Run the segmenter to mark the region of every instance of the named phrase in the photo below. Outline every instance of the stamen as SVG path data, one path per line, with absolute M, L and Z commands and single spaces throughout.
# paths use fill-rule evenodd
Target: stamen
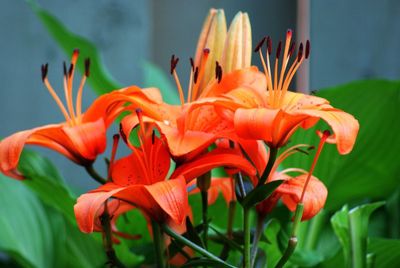
M 217 79 L 218 83 L 220 83 L 222 78 L 222 68 L 219 64 L 217 60 L 216 62 L 215 75 L 215 79 Z
M 195 83 L 192 94 L 192 100 L 197 99 L 199 92 L 200 83 L 197 83 L 197 81 L 201 81 L 204 75 L 206 67 L 205 69 L 205 67 L 210 53 L 210 49 L 206 48 L 204 49 L 203 50 L 203 56 L 201 61 L 199 70 L 196 70 L 195 73 Z M 196 73 L 197 71 L 197 75 Z
M 299 49 L 297 57 L 297 61 L 300 62 L 301 58 L 302 60 L 303 54 L 303 43 L 300 43 Z
M 152 144 L 156 143 L 155 142 L 155 132 L 153 129 L 152 134 Z
M 65 118 L 68 123 L 72 120 L 71 119 L 68 114 L 68 113 L 60 99 L 49 82 L 47 77 L 48 69 L 48 65 L 47 63 L 41 66 L 41 74 L 42 80 L 46 87 L 58 106 L 63 114 Z
M 194 69 L 194 63 L 193 58 L 190 58 L 190 62 L 191 68 L 189 81 L 188 88 L 187 93 L 188 91 L 187 102 L 190 102 L 191 98 L 192 91 L 193 87 L 193 83 L 196 83 L 194 82 L 193 81 L 195 67 Z
M 270 53 L 269 52 L 270 49 L 269 48 L 271 45 L 271 39 L 268 35 L 266 38 L 267 50 L 266 57 L 267 61 L 267 65 L 264 59 L 264 58 L 261 47 L 259 50 L 259 54 L 261 62 L 263 67 L 267 82 L 267 90 L 271 96 L 272 93 L 271 93 L 273 89 L 272 85 L 272 81 L 270 69 L 269 58 Z
M 176 69 L 177 63 L 179 62 L 179 58 L 175 58 L 175 55 L 172 55 L 171 60 L 171 73 L 173 76 L 178 89 L 181 104 L 183 107 L 184 103 L 185 103 L 183 90 L 178 76 L 175 69 Z
M 289 58 L 293 55 L 295 48 L 295 42 L 292 42 L 289 50 L 288 58 Z
M 267 46 L 267 51 L 270 56 L 272 53 L 272 40 L 270 36 L 268 36 L 266 41 L 268 42 L 266 42 Z
M 194 73 L 194 82 L 196 85 L 198 78 L 199 70 L 197 66 Z
M 127 143 L 127 137 L 123 129 L 123 127 L 121 123 L 119 125 L 119 133 L 125 143 Z
M 108 174 L 108 180 L 112 181 L 112 176 L 111 178 L 114 163 L 116 154 L 119 141 L 120 137 L 120 135 L 119 134 L 115 134 L 114 136 L 113 134 L 113 144 L 112 148 L 111 157 L 109 165 Z
M 276 52 L 276 58 L 279 59 L 280 57 L 281 51 L 282 41 L 279 41 L 278 46 Z
M 266 37 L 263 37 L 259 42 L 256 47 L 255 46 L 254 52 L 259 52 L 259 51 L 263 45 L 266 40 Z
M 84 85 L 86 81 L 86 78 L 89 77 L 90 73 L 90 60 L 91 59 L 87 58 L 85 60 L 84 66 L 85 64 L 85 71 L 80 83 L 80 85 L 77 93 L 76 106 L 76 112 L 78 117 L 78 121 L 81 115 L 82 99 L 82 94 Z
M 287 30 L 284 52 L 284 53 L 281 70 L 279 81 L 279 83 L 278 90 L 282 91 L 282 87 L 284 80 L 283 78 L 285 73 L 288 62 L 289 47 L 290 47 L 292 35 L 292 31 L 291 29 Z M 277 98 L 280 99 L 281 97 Z M 282 94 L 281 95 L 282 97 Z
M 65 93 L 68 110 L 70 115 L 73 122 L 75 122 L 75 112 L 73 106 L 73 91 L 72 93 L 73 80 L 75 69 L 76 64 L 79 54 L 79 49 L 75 49 L 72 55 L 71 62 L 68 73 L 68 77 L 66 78 L 67 82 L 67 88 L 65 89 Z
M 303 203 L 305 192 L 313 172 L 315 168 L 317 162 L 319 158 L 320 154 L 327 139 L 331 134 L 329 130 L 325 130 L 322 136 L 317 149 L 314 159 L 307 176 L 306 181 L 304 185 L 303 189 L 299 203 Z
M 305 59 L 309 59 L 308 58 L 310 54 L 310 41 L 308 40 L 306 41 L 305 54 Z
M 192 72 L 194 72 L 194 62 L 192 57 L 190 57 L 190 63 Z

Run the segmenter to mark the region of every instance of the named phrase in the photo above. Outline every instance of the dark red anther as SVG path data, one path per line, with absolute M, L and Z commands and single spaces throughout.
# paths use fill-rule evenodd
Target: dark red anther
M 85 76 L 88 77 L 89 77 L 90 73 L 90 65 L 91 61 L 90 63 L 90 58 L 86 58 L 84 63 L 85 67 Z
M 272 52 L 272 40 L 270 36 L 267 36 L 266 42 L 267 46 L 267 51 L 270 56 Z
M 289 57 L 291 57 L 293 55 L 295 48 L 295 42 L 292 42 L 289 49 L 288 56 Z
M 323 135 L 324 137 L 328 137 L 332 135 L 331 134 L 330 130 L 324 130 Z
M 190 58 L 190 63 L 192 71 L 194 71 L 194 63 L 193 58 Z
M 222 69 L 221 65 L 219 65 L 218 61 L 216 61 L 215 76 L 215 77 L 217 80 L 219 84 L 222 78 Z
M 48 70 L 48 63 L 41 65 L 41 73 L 42 81 L 44 82 L 47 76 Z
M 302 58 L 303 54 L 303 43 L 300 43 L 298 54 L 297 59 L 298 62 L 300 62 Z
M 63 61 L 63 71 L 65 78 L 67 75 L 67 69 L 65 61 Z
M 305 57 L 307 60 L 310 54 L 310 41 L 308 40 L 306 41 L 305 52 Z
M 127 143 L 127 137 L 123 130 L 122 124 L 120 122 L 119 127 L 119 129 L 120 135 L 125 143 Z
M 205 48 L 204 47 L 203 52 L 205 56 L 209 54 L 210 53 L 210 49 L 209 48 Z
M 171 76 L 176 68 L 177 64 L 179 60 L 179 58 L 175 58 L 175 55 L 172 55 L 170 63 L 170 70 Z
M 74 69 L 74 64 L 71 63 L 69 67 L 68 74 L 69 77 L 73 76 L 72 75 L 72 73 Z
M 78 48 L 75 48 L 73 51 L 73 57 L 78 57 L 79 56 L 79 52 L 80 52 Z
M 281 52 L 282 45 L 282 41 L 279 41 L 276 52 L 276 59 L 279 59 Z
M 306 149 L 309 151 L 316 149 L 315 148 L 315 146 L 310 146 Z
M 198 77 L 199 72 L 199 68 L 197 67 L 196 66 L 194 73 L 194 80 L 193 80 L 196 85 Z
M 255 46 L 254 52 L 259 52 L 259 51 L 263 45 L 266 39 L 266 37 L 263 37 L 259 42 L 256 47 Z

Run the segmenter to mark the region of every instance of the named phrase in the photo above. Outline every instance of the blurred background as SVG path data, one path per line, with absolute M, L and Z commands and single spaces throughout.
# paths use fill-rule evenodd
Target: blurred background
M 107 0 L 89 1 L 80 0 L 62 1 L 38 0 L 39 5 L 53 14 L 71 31 L 82 36 L 95 43 L 101 54 L 105 65 L 115 79 L 125 86 L 134 84 L 141 85 L 143 81 L 143 65 L 146 60 L 158 65 L 167 73 L 169 69 L 169 60 L 172 53 L 177 55 L 182 59 L 178 71 L 184 82 L 189 73 L 188 58 L 193 56 L 199 32 L 210 7 L 224 8 L 228 23 L 238 11 L 249 12 L 253 33 L 253 46 L 265 35 L 270 35 L 275 42 L 284 38 L 286 29 L 292 28 L 298 41 L 311 40 L 312 53 L 309 64 L 302 67 L 301 78 L 293 88 L 300 90 L 313 90 L 333 86 L 355 80 L 373 77 L 395 79 L 400 78 L 400 65 L 398 61 L 400 54 L 400 21 L 400 2 L 395 0 L 357 0 L 295 1 L 291 0 L 271 1 L 260 0 L 256 1 L 203 1 L 189 0 L 183 1 Z M 63 117 L 42 83 L 40 77 L 40 65 L 49 62 L 49 78 L 55 88 L 62 94 L 62 62 L 70 60 L 45 29 L 28 4 L 24 1 L 3 1 L 0 10 L 0 79 L 2 83 L 0 94 L 0 137 L 5 137 L 17 131 L 51 123 L 62 121 Z M 63 174 L 74 187 L 86 190 L 94 186 L 81 170 L 62 157 L 46 150 L 46 154 L 53 158 Z M 86 106 L 93 101 L 95 95 L 87 86 L 83 96 Z M 253 62 L 259 64 L 258 57 L 254 57 Z

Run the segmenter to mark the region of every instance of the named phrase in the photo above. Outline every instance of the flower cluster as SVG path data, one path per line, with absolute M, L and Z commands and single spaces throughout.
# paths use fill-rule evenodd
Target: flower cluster
M 293 212 L 300 203 L 304 206 L 303 221 L 316 215 L 324 205 L 327 195 L 327 189 L 312 173 L 324 143 L 335 143 L 340 154 L 347 154 L 352 150 L 359 128 L 358 121 L 351 115 L 330 105 L 324 98 L 288 91 L 297 70 L 310 54 L 310 42 L 297 46 L 292 40 L 292 30 L 287 30 L 285 43 L 279 42 L 275 48 L 270 37 L 263 38 L 254 51 L 259 54 L 263 71 L 251 65 L 252 47 L 250 22 L 246 13 L 237 13 L 228 30 L 223 10 L 212 9 L 205 21 L 194 58 L 190 58 L 191 70 L 186 95 L 177 73 L 178 58 L 172 55 L 170 72 L 176 83 L 180 99 L 179 106 L 165 103 L 159 90 L 155 88 L 144 89 L 132 86 L 113 91 L 98 98 L 84 113 L 81 109 L 82 88 L 89 75 L 90 60 L 85 61 L 86 68 L 74 101 L 72 87 L 79 50 L 74 50 L 69 69 L 64 65 L 64 89 L 66 101 L 64 105 L 47 79 L 48 64 L 42 66 L 42 80 L 56 102 L 65 118 L 63 123 L 48 125 L 16 133 L 2 140 L 0 144 L 0 169 L 2 173 L 17 179 L 25 179 L 17 167 L 22 150 L 26 144 L 42 146 L 57 151 L 83 167 L 103 185 L 79 197 L 74 209 L 79 228 L 84 232 L 104 231 L 105 215 L 111 219 L 111 229 L 114 234 L 119 234 L 115 222 L 118 216 L 132 209 L 139 209 L 150 223 L 166 224 L 178 230 L 192 214 L 187 195 L 202 191 L 210 206 L 221 191 L 228 204 L 242 199 L 270 182 L 280 181 L 280 185 L 268 196 L 258 198 L 256 210 L 260 217 L 265 217 L 276 205 L 279 200 Z M 295 144 L 285 150 L 293 133 L 300 128 L 307 129 L 315 125 L 322 118 L 332 130 L 317 132 L 320 137 L 313 164 L 307 171 L 294 167 L 284 170 L 278 170 L 278 166 L 289 156 L 311 146 L 304 144 Z M 92 163 L 106 150 L 107 130 L 122 115 L 119 133 L 115 135 L 107 175 L 102 177 L 94 173 Z M 132 152 L 127 156 L 116 159 L 116 153 L 120 138 Z M 210 178 L 211 170 L 218 167 L 224 167 L 227 175 L 223 178 Z

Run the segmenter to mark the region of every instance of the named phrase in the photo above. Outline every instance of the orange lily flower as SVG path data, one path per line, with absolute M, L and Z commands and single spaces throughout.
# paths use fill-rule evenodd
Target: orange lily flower
M 303 61 L 309 57 L 310 47 L 309 41 L 307 41 L 305 48 L 300 44 L 297 55 L 289 69 L 290 58 L 294 55 L 295 44 L 291 43 L 292 31 L 288 30 L 286 36 L 286 41 L 283 51 L 283 57 L 281 58 L 282 43 L 278 44 L 275 60 L 274 69 L 271 68 L 270 57 L 272 50 L 272 43 L 270 38 L 264 38 L 260 44 L 256 47 L 256 51 L 259 52 L 264 69 L 267 85 L 264 89 L 256 88 L 252 90 L 245 90 L 239 89 L 233 92 L 228 93 L 232 99 L 237 101 L 243 105 L 235 111 L 234 118 L 234 126 L 237 134 L 241 137 L 248 139 L 260 139 L 265 141 L 270 147 L 275 148 L 281 147 L 287 142 L 289 138 L 299 127 L 308 128 L 314 125 L 321 118 L 333 129 L 333 135 L 326 141 L 332 143 L 336 143 L 339 153 L 346 154 L 352 151 L 359 128 L 359 123 L 353 116 L 341 110 L 332 107 L 327 100 L 321 98 L 288 91 L 291 82 L 297 70 Z M 264 58 L 261 46 L 267 41 L 266 61 Z M 279 74 L 278 67 L 280 63 L 281 69 Z
M 146 116 L 145 120 L 155 122 L 162 135 L 166 140 L 171 153 L 175 158 L 182 158 L 189 159 L 202 152 L 219 137 L 233 135 L 233 123 L 223 120 L 213 105 L 203 105 L 198 109 L 192 109 L 191 104 L 204 98 L 211 98 L 228 92 L 236 88 L 261 87 L 265 85 L 265 80 L 256 68 L 244 68 L 250 66 L 251 52 L 251 33 L 250 24 L 247 14 L 239 12 L 234 19 L 227 34 L 226 29 L 225 17 L 223 11 L 212 9 L 204 24 L 203 29 L 200 35 L 195 59 L 190 61 L 192 66 L 186 103 L 182 87 L 176 71 L 176 66 L 179 59 L 173 56 L 171 60 L 171 72 L 176 82 L 180 97 L 181 105 L 175 106 L 161 103 L 151 107 L 141 107 Z M 136 116 L 133 114 L 124 118 L 122 125 L 125 134 L 129 135 L 131 129 L 138 124 Z M 229 73 L 222 77 L 222 68 Z
M 81 106 L 82 93 L 85 82 L 89 75 L 89 68 L 90 62 L 88 58 L 85 62 L 85 70 L 76 97 L 75 108 L 72 89 L 75 67 L 78 59 L 79 51 L 75 50 L 72 57 L 71 64 L 68 71 L 64 64 L 64 88 L 66 101 L 66 105 L 64 105 L 48 80 L 47 76 L 48 64 L 42 66 L 42 78 L 45 85 L 59 107 L 65 118 L 65 122 L 57 124 L 46 125 L 28 130 L 18 132 L 4 139 L 0 143 L 0 171 L 6 175 L 18 179 L 24 179 L 23 175 L 18 172 L 17 167 L 22 150 L 26 144 L 35 145 L 46 147 L 64 155 L 79 165 L 88 166 L 96 159 L 97 155 L 103 153 L 106 147 L 106 130 L 117 116 L 126 108 L 122 105 L 126 103 L 128 97 L 130 102 L 139 105 L 146 102 L 150 102 L 154 95 L 154 89 L 143 91 L 137 87 L 131 87 L 111 92 L 100 97 L 83 114 Z
M 141 146 L 137 148 L 131 145 L 128 140 L 125 140 L 132 151 L 131 155 L 122 158 L 111 164 L 110 177 L 112 181 L 105 184 L 94 190 L 79 197 L 74 209 L 79 227 L 84 232 L 91 232 L 95 230 L 96 215 L 105 202 L 110 198 L 118 199 L 142 210 L 146 216 L 159 222 L 173 221 L 178 225 L 182 224 L 189 211 L 189 206 L 187 198 L 186 182 L 201 175 L 218 166 L 223 165 L 231 166 L 242 169 L 246 173 L 254 175 L 255 171 L 251 164 L 241 157 L 225 150 L 221 152 L 216 151 L 200 156 L 193 161 L 182 165 L 167 180 L 167 176 L 170 166 L 170 156 L 166 147 L 160 138 L 156 137 L 152 129 L 148 129 L 143 121 L 141 112 L 137 111 L 140 127 L 139 139 Z

